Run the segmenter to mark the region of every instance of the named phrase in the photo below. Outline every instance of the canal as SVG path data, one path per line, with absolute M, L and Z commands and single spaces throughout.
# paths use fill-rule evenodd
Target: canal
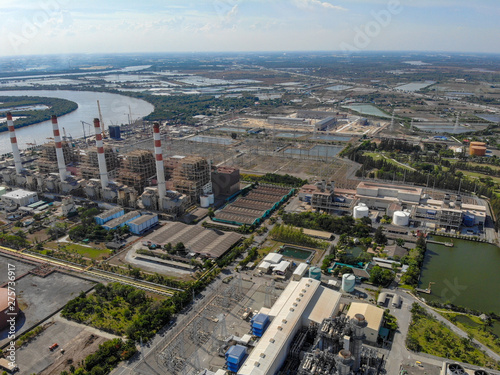
M 431 295 L 421 294 L 422 297 L 429 301 L 450 302 L 458 306 L 464 306 L 484 312 L 491 312 L 500 313 L 500 248 L 494 245 L 469 241 L 453 239 L 454 247 L 450 247 L 434 244 L 428 244 L 419 287 L 424 289 L 428 287 L 429 282 L 434 282 Z M 450 239 L 433 235 L 432 240 L 446 242 Z

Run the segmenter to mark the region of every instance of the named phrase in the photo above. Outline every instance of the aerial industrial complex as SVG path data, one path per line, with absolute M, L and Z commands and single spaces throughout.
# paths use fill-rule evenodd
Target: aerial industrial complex
M 0 261 L 9 271 L 0 273 L 0 369 L 9 373 L 31 374 L 194 375 L 494 375 L 500 373 L 498 301 L 493 298 L 478 301 L 478 295 L 489 295 L 500 280 L 496 268 L 498 257 L 498 174 L 497 107 L 463 101 L 468 82 L 448 80 L 449 89 L 434 81 L 414 92 L 399 87 L 409 74 L 423 77 L 449 60 L 420 65 L 398 62 L 398 69 L 379 72 L 386 80 L 365 75 L 371 64 L 356 70 L 360 82 L 308 63 L 308 58 L 287 66 L 287 55 L 267 56 L 263 62 L 261 57 L 209 58 L 190 63 L 175 61 L 174 68 L 148 64 L 116 75 L 105 72 L 75 73 L 78 78 L 65 77 L 62 82 L 91 82 L 94 90 L 128 93 L 139 102 L 147 98 L 152 109 L 135 118 L 128 106 L 128 125 L 103 118 L 98 100 L 98 117 L 89 123 L 82 120 L 83 138 L 68 136 L 68 117 L 50 108 L 48 142 L 33 142 L 14 122 L 27 117 L 18 106 L 0 102 L 8 131 L 8 149 L 0 159 Z M 495 99 L 497 87 L 477 83 L 474 90 Z M 466 78 L 481 74 L 467 61 Z M 447 129 L 434 137 L 431 124 Z M 13 326 L 17 341 L 12 344 L 7 334 Z M 13 83 L 41 84 L 21 77 Z M 9 352 L 16 352 L 15 367 L 8 360 Z M 1 78 L 0 85 L 11 88 L 11 81 Z M 385 57 L 378 61 L 381 67 L 390 66 Z

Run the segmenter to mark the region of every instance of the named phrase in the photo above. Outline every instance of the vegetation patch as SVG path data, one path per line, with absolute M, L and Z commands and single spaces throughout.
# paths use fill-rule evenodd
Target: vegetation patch
M 312 247 L 320 248 L 324 249 L 328 247 L 328 243 L 326 242 L 315 239 L 303 233 L 302 229 L 297 229 L 290 225 L 276 224 L 270 232 L 269 231 L 270 235 L 273 239 L 287 243 Z
M 492 359 L 475 347 L 472 341 L 472 337 L 465 338 L 461 338 L 455 334 L 443 323 L 438 321 L 417 303 L 413 303 L 411 311 L 412 315 L 412 320 L 410 324 L 406 344 L 409 350 L 426 353 L 432 355 L 475 365 L 498 369 L 500 366 Z
M 5 109 L 16 107 L 20 109 L 15 111 L 12 115 L 22 117 L 14 121 L 15 128 L 23 127 L 45 121 L 50 120 L 51 115 L 61 116 L 69 113 L 77 109 L 78 107 L 77 103 L 64 99 L 56 98 L 21 96 L 12 97 L 10 96 L 0 96 L 0 109 L 7 110 Z M 47 109 L 34 110 L 29 107 L 44 105 L 50 108 Z M 6 122 L 4 123 L 0 123 L 0 132 L 8 131 Z M 22 107 L 26 107 L 25 111 Z

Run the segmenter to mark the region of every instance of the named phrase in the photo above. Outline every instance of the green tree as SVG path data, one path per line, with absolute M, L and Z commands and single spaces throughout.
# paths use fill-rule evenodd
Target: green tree
M 387 238 L 384 233 L 383 230 L 384 229 L 383 226 L 379 226 L 375 232 L 374 236 L 374 240 L 377 244 L 382 245 L 388 244 L 387 243 Z

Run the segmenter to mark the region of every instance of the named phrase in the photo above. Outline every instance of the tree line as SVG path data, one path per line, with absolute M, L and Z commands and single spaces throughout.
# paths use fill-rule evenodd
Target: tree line
M 15 112 L 15 116 L 22 116 L 22 118 L 16 119 L 14 123 L 15 128 L 19 128 L 50 120 L 52 115 L 61 116 L 72 112 L 78 108 L 78 104 L 69 100 L 58 98 L 37 97 L 23 96 L 19 97 L 5 96 L 0 96 L 0 109 L 24 106 L 45 105 L 50 108 L 43 110 L 20 110 Z M 0 124 L 0 133 L 8 130 L 6 122 Z M 5 113 L 2 117 L 6 116 Z

